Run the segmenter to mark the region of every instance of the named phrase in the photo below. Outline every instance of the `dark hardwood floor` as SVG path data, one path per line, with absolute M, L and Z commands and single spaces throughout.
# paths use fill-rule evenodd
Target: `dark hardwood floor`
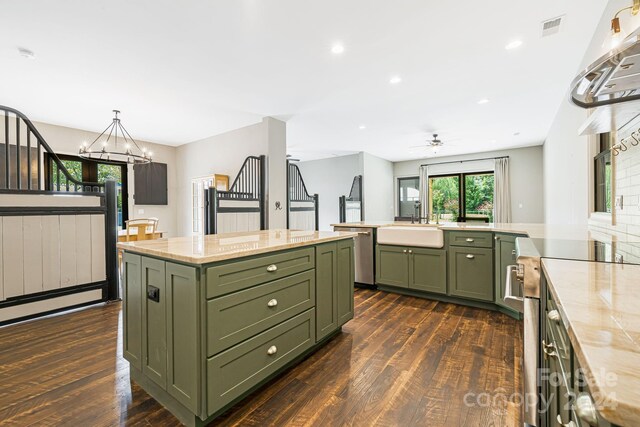
M 370 426 L 520 426 L 519 408 L 507 400 L 519 388 L 522 334 L 520 322 L 495 312 L 370 290 L 356 290 L 356 318 L 344 326 L 342 333 L 304 361 L 247 398 L 216 421 L 213 425 L 264 426 L 347 425 Z M 173 416 L 129 379 L 128 364 L 121 355 L 120 303 L 116 303 L 0 329 L 0 425 L 62 425 L 85 426 L 137 425 L 180 425 Z

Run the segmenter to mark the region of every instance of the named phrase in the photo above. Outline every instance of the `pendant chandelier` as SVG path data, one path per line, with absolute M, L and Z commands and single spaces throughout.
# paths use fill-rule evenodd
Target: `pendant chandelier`
M 113 110 L 115 116 L 112 122 L 91 144 L 83 143 L 79 150 L 79 156 L 87 160 L 100 161 L 125 162 L 131 164 L 144 164 L 152 162 L 152 153 L 145 148 L 141 148 L 122 125 L 120 119 L 118 118 L 119 110 Z

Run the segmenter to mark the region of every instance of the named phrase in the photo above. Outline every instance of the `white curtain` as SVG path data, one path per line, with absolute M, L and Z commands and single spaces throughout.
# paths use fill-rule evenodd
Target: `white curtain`
M 428 166 L 422 164 L 419 169 L 419 190 L 420 212 L 420 216 L 426 219 L 429 215 L 428 197 L 428 182 L 429 178 L 428 171 Z
M 495 167 L 494 198 L 494 223 L 511 223 L 511 198 L 509 174 L 509 158 L 497 158 L 495 161 Z

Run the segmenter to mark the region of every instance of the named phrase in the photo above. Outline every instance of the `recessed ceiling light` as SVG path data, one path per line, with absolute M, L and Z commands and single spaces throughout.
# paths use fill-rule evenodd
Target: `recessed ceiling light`
M 338 44 L 333 45 L 331 49 L 331 52 L 336 55 L 344 53 L 345 49 L 343 45 L 338 43 Z
M 19 47 L 18 49 L 18 53 L 23 57 L 29 59 L 34 59 L 35 55 L 33 51 L 30 50 L 25 48 Z
M 479 100 L 478 99 L 477 104 L 479 104 L 481 105 L 489 103 L 489 99 L 484 98 Z
M 362 130 L 366 129 L 366 126 L 365 125 L 361 125 L 360 124 L 359 129 Z
M 402 78 L 399 76 L 394 76 L 390 78 L 389 83 L 393 85 L 394 85 L 398 84 L 402 82 Z
M 506 50 L 512 50 L 517 48 L 521 46 L 524 43 L 520 40 L 514 40 L 505 45 L 505 47 Z

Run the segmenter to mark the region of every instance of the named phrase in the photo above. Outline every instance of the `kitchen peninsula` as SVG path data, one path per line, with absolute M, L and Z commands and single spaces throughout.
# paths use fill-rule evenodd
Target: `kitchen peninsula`
M 119 243 L 118 247 L 124 251 L 123 306 L 123 354 L 130 364 L 131 378 L 187 425 L 205 425 L 248 394 L 322 345 L 341 330 L 341 326 L 353 318 L 354 297 L 353 233 L 280 230 L 261 231 Z

